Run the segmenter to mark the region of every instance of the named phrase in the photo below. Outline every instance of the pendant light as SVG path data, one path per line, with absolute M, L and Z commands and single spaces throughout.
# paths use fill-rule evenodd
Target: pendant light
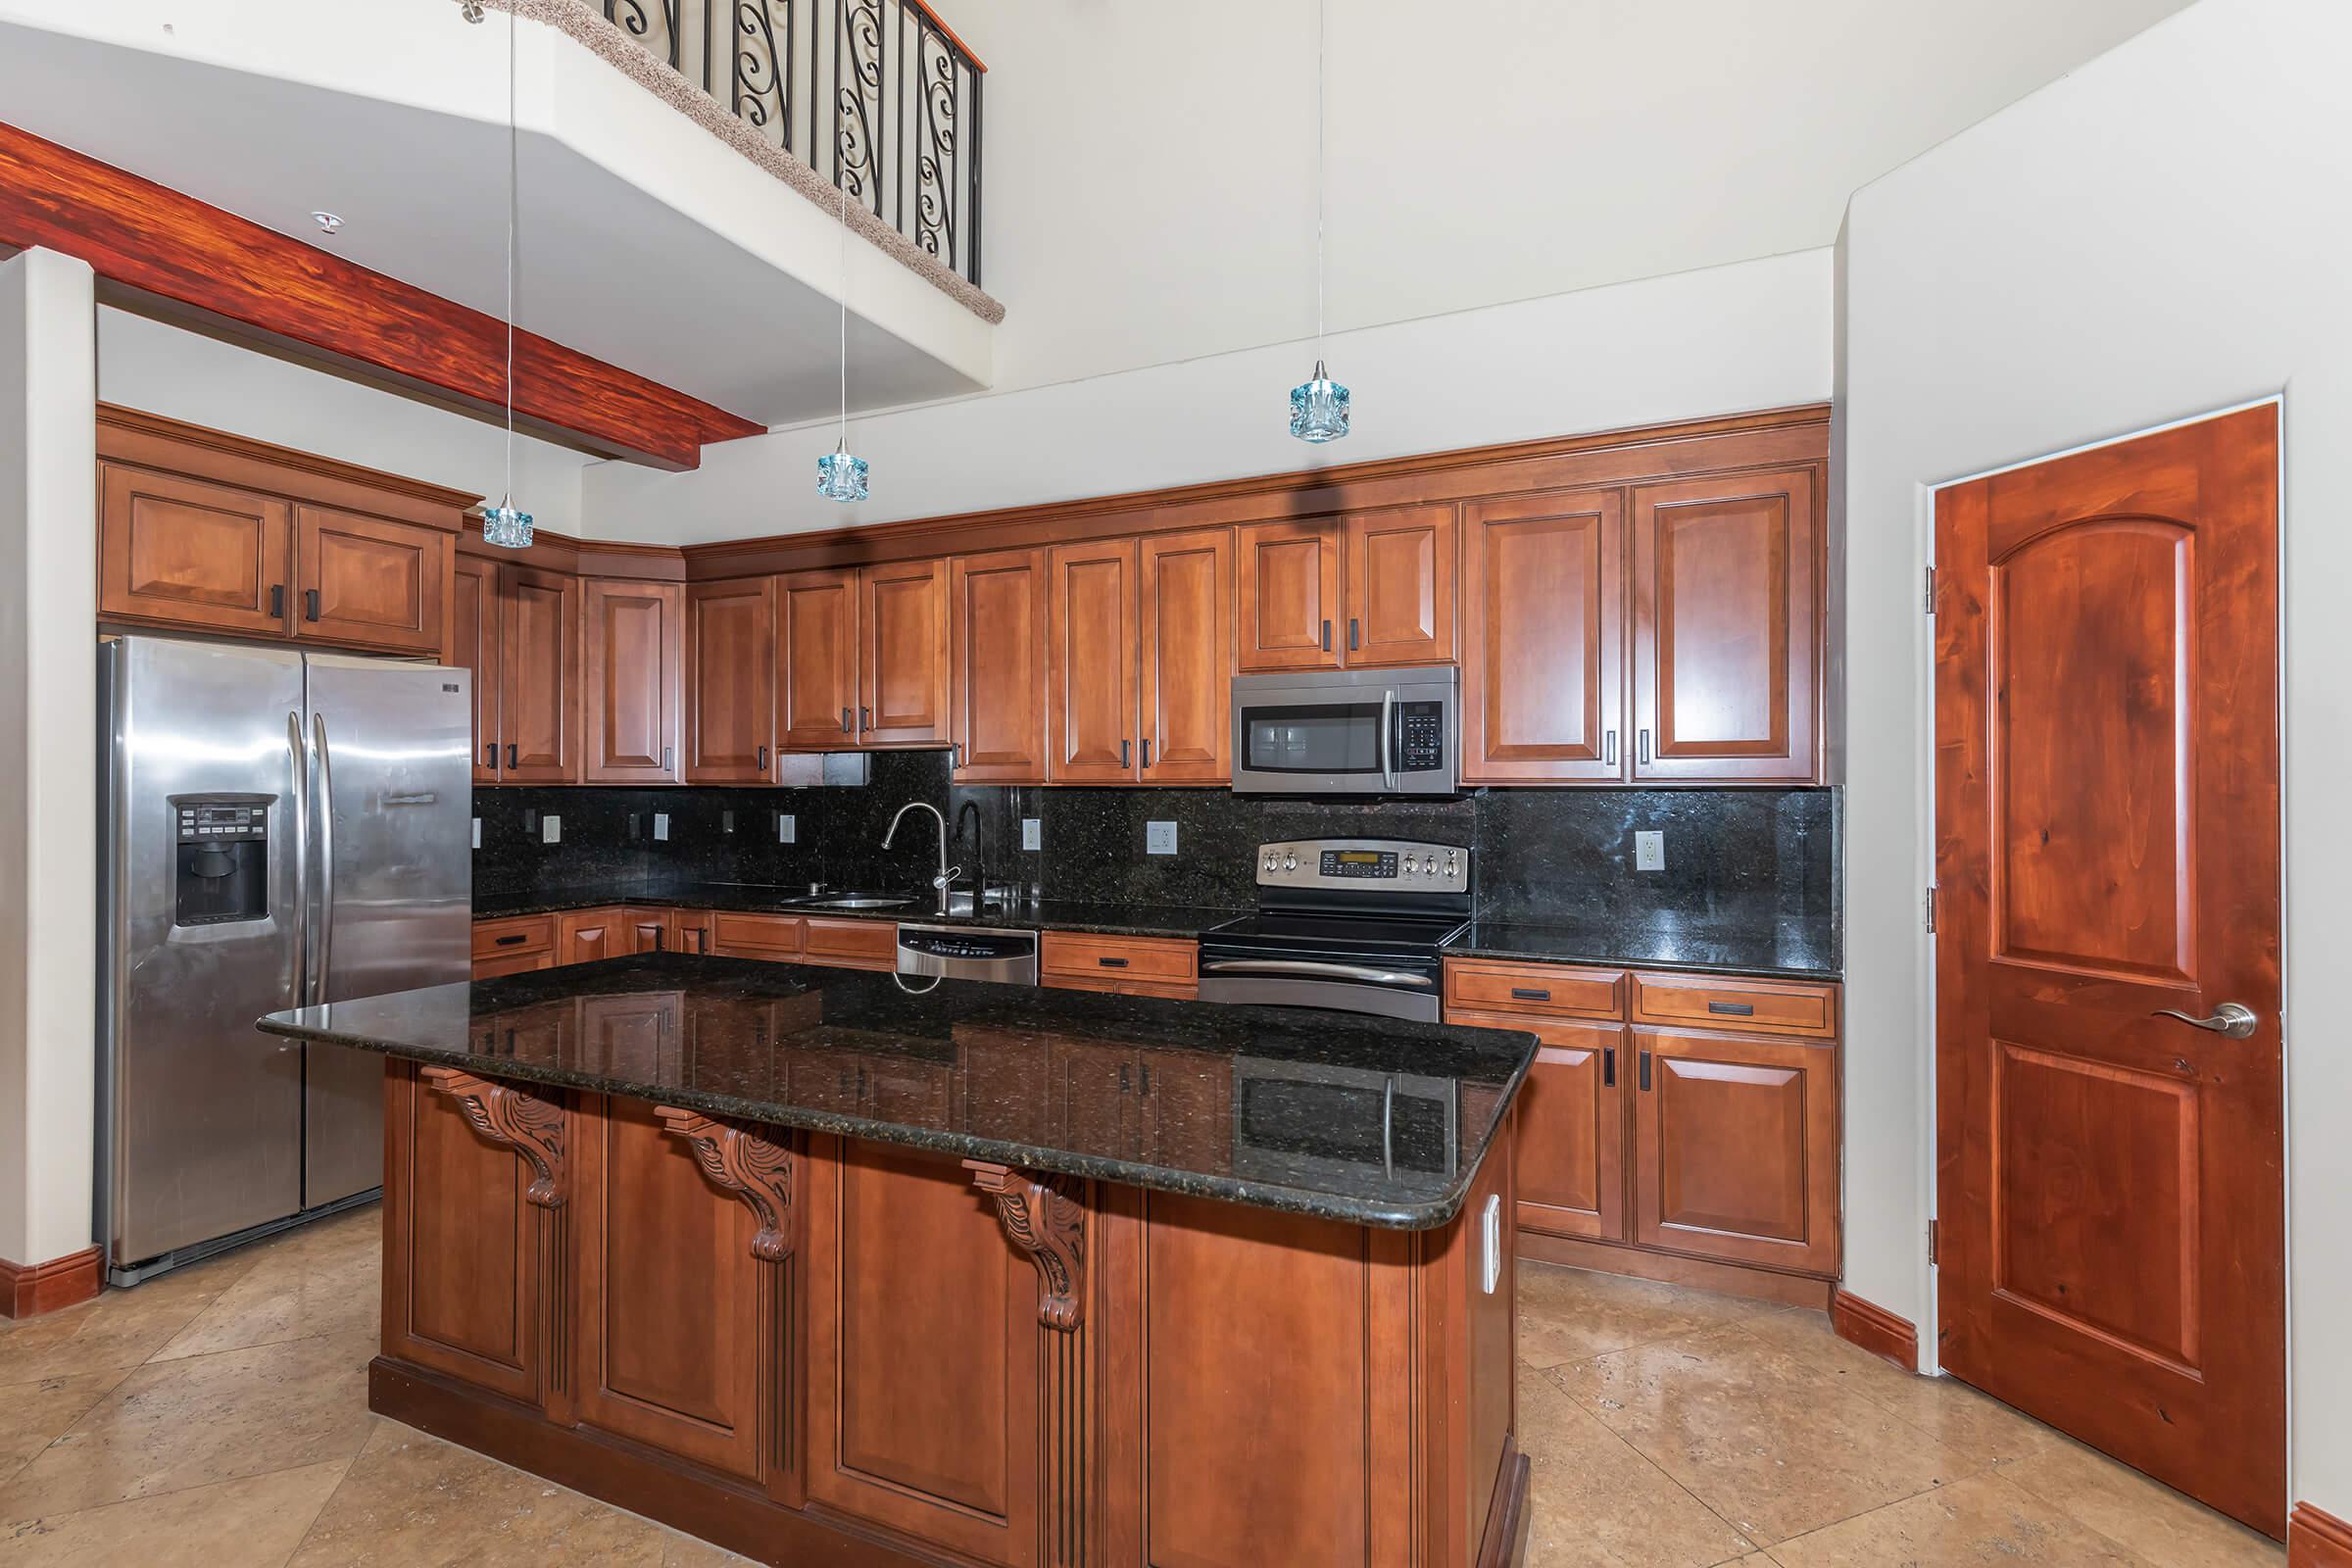
M 843 504 L 869 499 L 869 466 L 866 461 L 846 451 L 847 395 L 847 288 L 848 284 L 847 205 L 847 182 L 836 177 L 840 198 L 840 421 L 836 451 L 817 460 L 817 494 Z
M 1315 185 L 1316 189 L 1316 358 L 1312 378 L 1291 390 L 1290 434 L 1304 441 L 1318 445 L 1346 437 L 1349 430 L 1350 395 L 1348 387 L 1329 378 L 1322 356 L 1325 327 L 1325 122 L 1326 33 L 1327 0 L 1316 0 L 1317 31 Z
M 515 24 L 516 7 L 510 7 L 509 73 L 509 119 L 508 212 L 506 262 L 506 397 L 505 488 L 500 506 L 483 510 L 482 535 L 486 544 L 513 549 L 529 548 L 533 539 L 533 516 L 513 505 L 514 439 L 514 337 L 517 218 L 518 210 Z M 467 20 L 476 20 L 469 8 Z

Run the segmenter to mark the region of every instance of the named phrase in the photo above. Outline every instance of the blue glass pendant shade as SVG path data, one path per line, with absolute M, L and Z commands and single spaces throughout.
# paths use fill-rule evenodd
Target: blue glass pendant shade
M 508 505 L 485 509 L 482 514 L 482 531 L 484 542 L 490 545 L 513 549 L 526 549 L 533 543 L 533 515 Z
M 836 452 L 820 457 L 817 463 L 817 494 L 831 500 L 844 503 L 866 500 L 869 496 L 869 466 L 866 461 L 837 448 Z
M 1312 379 L 1292 389 L 1290 434 L 1316 445 L 1345 437 L 1349 431 L 1350 396 L 1348 388 L 1328 378 L 1323 361 L 1317 361 Z

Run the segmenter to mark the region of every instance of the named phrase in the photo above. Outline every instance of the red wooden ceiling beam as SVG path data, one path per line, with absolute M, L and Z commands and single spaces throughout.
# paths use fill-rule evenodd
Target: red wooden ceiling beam
M 162 309 L 477 412 L 503 410 L 506 394 L 506 326 L 500 320 L 0 122 L 0 246 L 53 249 L 86 261 L 101 279 Z M 764 426 L 525 330 L 514 333 L 516 423 L 575 447 L 671 468 L 695 468 L 703 444 L 760 433 Z

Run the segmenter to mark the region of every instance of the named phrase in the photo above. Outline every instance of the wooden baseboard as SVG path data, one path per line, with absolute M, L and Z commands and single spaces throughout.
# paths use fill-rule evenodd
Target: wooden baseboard
M 0 1258 L 0 1317 L 22 1319 L 72 1306 L 98 1297 L 103 1287 L 103 1249 L 96 1247 L 67 1256 L 36 1264 L 18 1264 Z
M 1908 1371 L 1918 1373 L 1918 1333 L 1915 1324 L 1886 1309 L 1840 1289 L 1834 1293 L 1830 1310 L 1833 1326 L 1838 1337 Z
M 1735 1296 L 1828 1311 L 1835 1288 L 1833 1281 L 1719 1261 L 1647 1250 L 1618 1244 L 1554 1236 L 1522 1228 L 1518 1233 L 1517 1256 L 1531 1260 L 1699 1288 Z
M 1530 1458 L 1518 1450 L 1514 1440 L 1507 1437 L 1476 1561 L 1476 1568 L 1525 1568 L 1532 1522 L 1529 1494 L 1532 1467 Z
M 2352 1568 L 2352 1523 L 2306 1502 L 2299 1502 L 2292 1509 L 2288 1529 L 2287 1568 Z

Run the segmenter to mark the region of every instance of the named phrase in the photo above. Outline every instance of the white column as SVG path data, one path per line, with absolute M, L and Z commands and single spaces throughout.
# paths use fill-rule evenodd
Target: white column
M 97 759 L 95 724 L 95 314 L 93 273 L 85 263 L 35 249 L 0 264 L 0 1258 L 26 1265 L 71 1255 L 92 1245 Z

